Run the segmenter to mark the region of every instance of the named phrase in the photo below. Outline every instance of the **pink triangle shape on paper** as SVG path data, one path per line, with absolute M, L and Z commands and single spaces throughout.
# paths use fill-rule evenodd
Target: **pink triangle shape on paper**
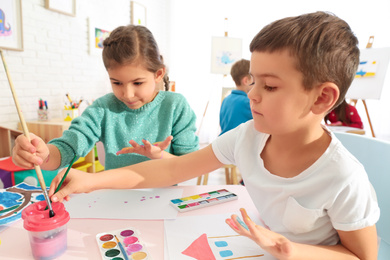
M 192 243 L 189 247 L 182 252 L 182 254 L 192 257 L 198 260 L 216 260 L 216 259 L 210 247 L 208 241 L 207 236 L 206 234 L 202 234 L 201 236 L 194 241 Z

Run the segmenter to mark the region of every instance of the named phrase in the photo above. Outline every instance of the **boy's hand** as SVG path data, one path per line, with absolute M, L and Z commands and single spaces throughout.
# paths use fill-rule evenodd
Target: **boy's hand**
M 34 164 L 41 165 L 44 161 L 49 155 L 49 148 L 41 138 L 35 135 L 30 133 L 31 143 L 30 143 L 25 135 L 19 135 L 15 140 L 15 145 L 13 149 L 12 155 L 12 159 L 14 163 L 20 167 L 29 169 L 34 167 Z
M 133 140 L 128 141 L 133 146 L 131 147 L 127 147 L 117 152 L 117 155 L 122 154 L 131 153 L 135 153 L 143 155 L 151 159 L 161 159 L 163 151 L 169 146 L 173 138 L 172 136 L 168 136 L 163 142 L 159 142 L 152 144 L 148 141 L 146 140 L 142 140 L 143 144 L 144 145 L 140 145 Z
M 240 209 L 243 219 L 245 224 L 239 224 L 243 222 L 241 221 L 237 215 L 232 215 L 232 217 L 226 220 L 226 223 L 235 231 L 239 234 L 247 237 L 251 239 L 255 242 L 262 248 L 274 256 L 279 259 L 288 259 L 292 255 L 293 247 L 293 243 L 289 240 L 283 236 L 279 234 L 269 230 L 261 226 L 255 224 L 249 217 L 244 209 Z
M 48 195 L 51 197 L 51 201 L 56 202 L 58 201 L 61 202 L 64 200 L 69 201 L 70 199 L 69 195 L 76 193 L 87 193 L 93 191 L 90 184 L 94 184 L 93 180 L 94 176 L 91 176 L 95 173 L 89 173 L 81 171 L 74 169 L 70 169 L 67 176 L 61 186 L 59 191 L 54 194 L 54 193 L 62 178 L 66 171 L 66 169 L 57 174 L 51 183 Z

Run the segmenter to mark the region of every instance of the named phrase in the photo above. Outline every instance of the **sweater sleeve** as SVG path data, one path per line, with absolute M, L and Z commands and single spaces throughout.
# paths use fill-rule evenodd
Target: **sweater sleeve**
M 97 100 L 84 111 L 81 116 L 78 117 L 73 120 L 68 130 L 64 131 L 63 135 L 59 138 L 53 139 L 48 143 L 55 145 L 59 150 L 61 154 L 61 162 L 59 168 L 64 167 L 69 164 L 75 155 L 79 157 L 83 157 L 87 155 L 91 150 L 99 139 L 101 135 L 101 122 L 104 116 L 104 110 L 99 105 L 99 101 Z
M 196 116 L 194 112 L 191 108 L 187 101 L 184 97 L 180 95 L 181 96 L 180 103 L 179 101 L 176 109 L 175 109 L 173 126 L 172 127 L 172 134 L 173 138 L 170 152 L 175 155 L 181 155 L 189 153 L 195 151 L 199 149 L 199 142 L 198 138 L 195 133 L 196 131 Z

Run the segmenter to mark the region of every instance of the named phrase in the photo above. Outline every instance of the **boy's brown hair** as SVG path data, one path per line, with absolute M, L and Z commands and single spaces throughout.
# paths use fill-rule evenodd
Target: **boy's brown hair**
M 347 91 L 353 80 L 359 64 L 359 57 L 358 40 L 353 33 L 349 25 L 343 20 L 330 13 L 320 12 L 315 12 L 294 17 L 290 17 L 278 20 L 266 26 L 255 36 L 250 45 L 250 51 L 267 52 L 273 52 L 288 49 L 297 62 L 296 67 L 303 75 L 303 84 L 306 90 L 310 90 L 322 83 L 327 82 L 332 82 L 338 86 L 340 94 L 339 98 L 334 107 L 341 103 L 344 98 Z
M 231 68 L 230 73 L 237 87 L 241 85 L 241 81 L 244 77 L 249 76 L 250 65 L 250 61 L 245 59 L 241 59 L 233 64 Z

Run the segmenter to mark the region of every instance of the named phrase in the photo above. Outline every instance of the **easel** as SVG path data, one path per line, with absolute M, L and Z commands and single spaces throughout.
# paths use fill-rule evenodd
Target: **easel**
M 200 132 L 203 122 L 204 119 L 207 111 L 210 100 L 210 96 L 206 104 L 206 105 L 201 121 L 198 129 L 196 133 L 196 135 L 198 135 L 199 137 Z M 225 25 L 226 29 L 225 27 L 224 37 L 228 37 L 227 24 L 227 22 L 228 18 L 225 18 Z M 223 73 L 223 77 L 225 77 L 228 75 L 224 74 Z
M 226 181 L 226 184 L 234 184 L 234 185 L 238 184 L 237 172 L 236 167 L 235 165 L 224 165 Z M 197 180 L 197 185 L 200 185 L 202 182 L 202 185 L 207 185 L 209 173 L 207 173 L 203 175 L 203 184 L 202 181 L 202 176 L 199 176 Z M 206 114 L 209 103 L 210 100 L 208 100 L 201 120 L 200 125 L 197 131 L 196 135 L 199 135 L 203 120 Z M 227 22 L 228 18 L 225 18 L 225 27 L 224 37 L 228 37 Z M 225 74 L 223 74 L 223 79 L 228 76 Z
M 367 105 L 365 100 L 363 98 L 362 100 L 366 113 L 367 117 L 370 127 L 372 135 L 372 137 L 376 137 L 375 136 L 373 128 L 370 117 L 368 111 Z M 374 40 L 374 36 L 370 36 L 368 42 L 366 46 L 367 49 L 372 47 L 373 42 Z M 350 102 L 351 105 L 356 106 L 358 99 L 351 99 Z

